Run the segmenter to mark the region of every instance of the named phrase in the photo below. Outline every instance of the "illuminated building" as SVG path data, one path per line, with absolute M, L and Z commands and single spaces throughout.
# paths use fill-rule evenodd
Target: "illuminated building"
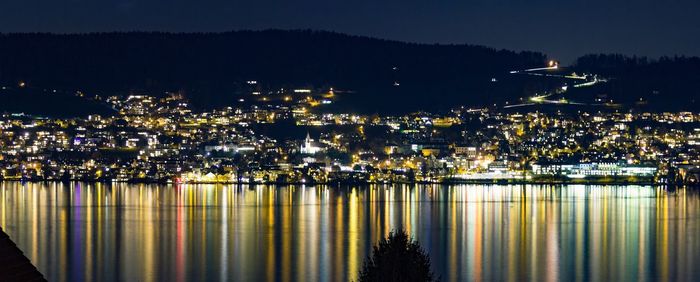
M 300 148 L 300 152 L 303 154 L 315 154 L 322 151 L 323 149 L 324 148 L 319 147 L 310 136 L 308 132 L 307 135 L 303 143 Z

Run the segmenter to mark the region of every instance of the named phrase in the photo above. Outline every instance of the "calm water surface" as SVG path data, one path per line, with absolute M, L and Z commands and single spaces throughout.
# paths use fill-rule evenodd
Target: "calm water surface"
M 446 281 L 469 280 L 547 281 L 564 280 L 692 280 L 700 275 L 700 193 L 684 189 L 669 191 L 662 188 L 635 186 L 496 186 L 474 185 L 442 186 L 378 186 L 349 188 L 196 185 L 176 186 L 134 185 L 0 183 L 0 224 L 24 252 L 50 281 L 104 280 L 109 281 L 147 281 L 230 280 L 241 281 L 286 280 L 309 281 L 318 280 L 339 281 L 356 279 L 358 270 L 375 242 L 394 228 L 404 227 L 429 251 L 435 271 Z

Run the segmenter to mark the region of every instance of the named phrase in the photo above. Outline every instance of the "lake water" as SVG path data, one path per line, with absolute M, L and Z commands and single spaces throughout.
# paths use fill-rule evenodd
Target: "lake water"
M 187 185 L 183 186 L 32 183 L 0 183 L 0 224 L 49 281 L 103 280 L 108 281 L 200 281 L 223 280 L 245 281 L 314 280 L 339 281 L 355 279 L 364 259 L 371 251 L 372 245 L 394 228 L 403 227 L 419 241 L 430 254 L 434 270 L 445 281 L 467 280 L 550 281 L 594 280 L 605 281 L 643 280 L 692 280 L 700 275 L 700 193 L 691 189 L 666 190 L 662 188 L 641 186 L 564 186 L 424 185 L 349 187 Z

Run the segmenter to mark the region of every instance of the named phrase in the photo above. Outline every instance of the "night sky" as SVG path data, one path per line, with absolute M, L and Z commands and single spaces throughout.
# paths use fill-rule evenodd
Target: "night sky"
M 242 29 L 316 29 L 405 41 L 431 43 L 468 43 L 508 49 L 542 51 L 565 62 L 569 62 L 581 54 L 596 52 L 609 52 L 650 56 L 671 55 L 700 55 L 700 1 L 694 0 L 466 0 L 459 1 L 411 0 L 301 0 L 57 0 L 3 0 L 0 4 L 0 32 L 61 32 L 122 31 L 224 31 Z

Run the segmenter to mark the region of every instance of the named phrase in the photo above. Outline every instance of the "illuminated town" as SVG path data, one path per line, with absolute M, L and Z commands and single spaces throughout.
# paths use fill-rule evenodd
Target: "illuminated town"
M 338 183 L 595 183 L 696 184 L 700 159 L 700 114 L 689 112 L 648 113 L 617 110 L 592 112 L 580 111 L 518 112 L 504 109 L 457 107 L 442 115 L 422 112 L 399 116 L 358 115 L 349 113 L 320 113 L 316 110 L 334 102 L 334 90 L 293 89 L 269 94 L 252 93 L 251 99 L 259 103 L 231 107 L 205 112 L 192 111 L 186 99 L 176 93 L 160 98 L 144 95 L 113 96 L 101 99 L 116 111 L 112 116 L 91 115 L 86 118 L 55 119 L 17 114 L 4 114 L 0 120 L 0 152 L 1 178 L 5 180 L 46 181 L 65 181 L 74 180 L 108 182 L 329 184 Z M 294 132 L 280 137 L 269 136 L 262 132 L 277 131 L 278 124 L 291 124 Z

